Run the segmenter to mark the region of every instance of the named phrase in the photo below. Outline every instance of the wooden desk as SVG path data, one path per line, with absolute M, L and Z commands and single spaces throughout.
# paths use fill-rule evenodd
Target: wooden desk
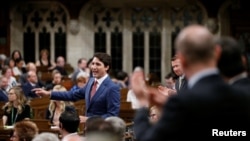
M 10 138 L 13 132 L 13 129 L 5 129 L 2 127 L 0 127 L 0 141 L 10 141 Z

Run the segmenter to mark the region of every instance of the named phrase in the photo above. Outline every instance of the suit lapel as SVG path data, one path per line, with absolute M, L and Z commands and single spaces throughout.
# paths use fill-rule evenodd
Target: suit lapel
M 90 102 L 89 106 L 97 100 L 100 95 L 102 95 L 102 92 L 105 90 L 106 86 L 107 81 L 108 83 L 109 78 L 107 77 L 102 83 L 97 90 L 95 94 L 90 101 Z M 90 93 L 89 91 L 89 95 L 90 97 Z M 94 82 L 93 80 L 92 85 Z
M 95 79 L 93 78 L 89 80 L 89 82 L 86 87 L 85 99 L 87 107 L 88 108 L 89 108 L 90 102 L 90 94 L 91 88 L 93 84 Z

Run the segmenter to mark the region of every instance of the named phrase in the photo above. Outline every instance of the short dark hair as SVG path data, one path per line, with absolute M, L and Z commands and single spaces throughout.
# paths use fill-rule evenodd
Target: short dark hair
M 215 40 L 216 44 L 220 45 L 222 49 L 221 55 L 219 60 L 218 63 L 218 67 L 222 75 L 226 76 L 227 77 L 232 77 L 246 70 L 246 68 L 245 68 L 242 60 L 243 52 L 239 44 L 236 40 L 231 37 L 220 37 L 222 38 L 218 38 Z
M 78 64 L 81 64 L 82 60 L 88 61 L 87 60 L 86 58 L 81 58 L 79 59 L 78 60 Z
M 127 76 L 128 78 L 128 74 L 127 73 L 123 71 L 119 71 L 117 74 L 117 79 L 120 80 L 124 80 Z
M 61 125 L 60 125 L 61 127 L 59 128 L 62 128 L 66 130 L 67 132 L 72 133 L 77 132 L 78 127 L 80 122 L 80 119 L 77 113 L 77 112 L 69 110 L 66 110 L 60 115 L 59 120 Z
M 175 81 L 178 77 L 175 73 L 171 72 L 167 73 L 169 74 L 165 74 L 167 75 L 163 78 L 168 79 L 173 78 Z
M 97 58 L 102 62 L 103 62 L 105 67 L 109 66 L 109 69 L 106 71 L 109 72 L 112 66 L 112 62 L 111 57 L 109 54 L 101 52 L 98 52 L 94 54 L 93 58 L 96 57 Z

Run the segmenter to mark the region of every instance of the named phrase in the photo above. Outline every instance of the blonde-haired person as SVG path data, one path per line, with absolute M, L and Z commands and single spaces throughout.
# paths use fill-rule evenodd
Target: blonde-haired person
M 75 111 L 75 107 L 74 109 L 73 104 L 72 102 L 56 100 L 50 100 L 50 102 L 46 115 L 46 119 L 49 119 L 51 124 L 55 126 L 59 126 L 59 118 L 62 112 L 63 113 L 65 110 L 66 109 L 70 110 Z M 53 89 L 53 91 L 67 91 L 67 90 L 64 86 L 60 85 L 55 85 Z
M 39 130 L 37 126 L 34 122 L 28 120 L 24 120 L 24 121 L 17 122 L 14 126 L 14 130 L 13 134 L 10 139 L 12 141 L 32 141 L 33 137 L 34 138 L 37 134 L 38 136 Z
M 77 76 L 76 80 L 76 84 L 69 90 L 71 91 L 75 91 L 79 89 L 84 87 L 87 83 L 89 79 L 89 73 L 85 72 L 80 72 Z
M 14 125 L 16 122 L 21 121 L 24 119 L 29 119 L 31 115 L 31 109 L 29 105 L 28 106 L 28 101 L 25 96 L 21 87 L 15 86 L 16 87 L 12 87 L 8 92 L 8 97 L 9 101 L 3 106 L 4 114 L 2 118 L 3 120 L 3 125 Z
M 154 123 L 158 122 L 159 119 L 161 115 L 161 109 L 158 107 L 154 105 L 155 106 L 151 106 L 149 113 L 150 122 L 153 124 L 156 124 Z

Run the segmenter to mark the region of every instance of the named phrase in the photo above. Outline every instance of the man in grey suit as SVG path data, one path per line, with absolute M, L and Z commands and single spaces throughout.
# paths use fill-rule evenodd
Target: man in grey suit
M 51 99 L 58 100 L 71 101 L 75 101 L 81 99 L 85 99 L 86 105 L 86 116 L 81 116 L 81 122 L 85 122 L 88 117 L 99 115 L 97 116 L 101 116 L 104 118 L 112 116 L 118 116 L 120 108 L 120 91 L 118 85 L 117 85 L 112 81 L 108 75 L 108 73 L 111 68 L 111 56 L 105 53 L 95 53 L 91 64 L 91 70 L 93 77 L 89 79 L 85 87 L 73 92 L 69 91 L 65 92 L 57 92 L 51 91 L 53 92 L 42 90 L 44 89 L 34 89 L 35 93 L 42 96 L 45 95 L 50 95 Z
M 143 72 L 139 70 L 134 72 L 131 78 L 131 87 L 139 100 L 142 108 L 137 111 L 134 121 L 134 133 L 135 131 L 137 141 L 150 141 L 181 140 L 199 140 L 210 139 L 215 140 L 217 136 L 249 136 L 248 128 L 250 127 L 249 122 L 249 99 L 247 99 L 245 93 L 235 90 L 225 83 L 219 74 L 217 67 L 217 62 L 220 56 L 221 50 L 219 46 L 215 45 L 214 41 L 214 37 L 207 28 L 199 25 L 190 25 L 183 29 L 178 36 L 175 43 L 177 54 L 180 59 L 185 75 L 188 80 L 188 89 L 182 94 L 172 95 L 167 101 L 163 101 L 157 89 L 153 88 L 148 88 L 143 82 Z M 158 122 L 154 126 L 149 123 L 148 115 L 149 111 L 146 106 L 150 102 L 162 108 L 162 115 Z M 247 140 L 247 138 L 237 138 L 237 140 Z

